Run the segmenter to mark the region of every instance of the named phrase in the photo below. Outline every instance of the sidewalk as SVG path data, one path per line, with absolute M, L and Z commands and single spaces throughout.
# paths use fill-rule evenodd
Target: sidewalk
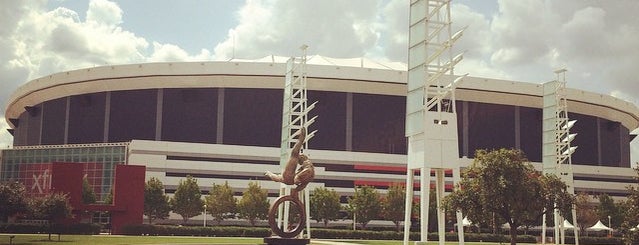
M 324 240 L 319 240 L 313 239 L 312 242 L 314 244 L 335 245 L 358 245 L 357 243 L 345 242 L 334 241 Z

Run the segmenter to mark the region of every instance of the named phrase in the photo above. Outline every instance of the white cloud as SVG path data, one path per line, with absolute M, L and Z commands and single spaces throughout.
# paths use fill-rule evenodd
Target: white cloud
M 301 54 L 298 49 L 303 43 L 310 46 L 310 52 L 333 57 L 360 57 L 375 48 L 380 35 L 376 20 L 380 5 L 378 1 L 359 0 L 355 1 L 300 1 L 290 0 L 254 1 L 248 0 L 238 13 L 239 24 L 229 31 L 227 39 L 215 47 L 215 57 L 222 60 L 230 58 L 234 56 L 238 58 L 257 58 L 273 54 L 285 56 L 292 56 Z
M 196 61 L 209 60 L 212 58 L 209 50 L 204 49 L 203 48 L 199 54 L 191 56 L 184 50 L 178 46 L 171 44 L 161 44 L 153 41 L 153 52 L 147 60 L 151 62 L 174 61 Z
M 89 4 L 89 8 L 86 14 L 86 22 L 100 26 L 116 26 L 122 23 L 122 11 L 119 6 L 115 3 L 107 0 L 92 0 Z

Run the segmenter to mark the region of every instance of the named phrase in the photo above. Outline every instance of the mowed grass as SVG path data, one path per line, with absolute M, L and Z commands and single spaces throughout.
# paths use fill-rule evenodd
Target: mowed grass
M 62 235 L 59 242 L 57 235 L 52 235 L 52 240 L 48 241 L 48 235 L 44 234 L 35 235 L 31 234 L 16 234 L 12 244 L 19 245 L 38 245 L 53 244 L 57 245 L 92 244 L 100 245 L 125 244 L 155 244 L 159 245 L 178 244 L 193 244 L 232 245 L 257 244 L 263 244 L 263 238 L 208 237 L 183 237 L 161 236 L 130 236 L 108 235 Z M 326 241 L 330 241 L 366 245 L 402 245 L 403 241 L 373 240 L 341 240 L 323 239 L 321 240 L 312 240 L 311 245 L 327 245 Z M 9 244 L 11 234 L 0 234 L 0 245 Z M 492 243 L 466 242 L 467 245 L 495 245 L 500 243 Z M 459 244 L 456 242 L 446 242 L 447 245 Z M 434 245 L 439 243 L 434 241 L 427 243 Z M 414 240 L 409 243 L 414 245 Z

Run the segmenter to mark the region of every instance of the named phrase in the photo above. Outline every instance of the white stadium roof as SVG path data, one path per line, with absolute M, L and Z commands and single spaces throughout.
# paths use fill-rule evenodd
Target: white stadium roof
M 334 58 L 317 55 L 312 55 L 307 57 L 307 64 L 314 65 L 339 66 L 344 67 L 353 67 L 377 69 L 381 69 L 403 71 L 407 71 L 407 64 L 400 62 L 385 62 L 373 60 L 366 58 Z M 271 55 L 258 59 L 251 60 L 247 59 L 239 59 L 234 58 L 228 61 L 230 62 L 246 62 L 269 63 L 286 63 L 290 57 L 278 56 Z

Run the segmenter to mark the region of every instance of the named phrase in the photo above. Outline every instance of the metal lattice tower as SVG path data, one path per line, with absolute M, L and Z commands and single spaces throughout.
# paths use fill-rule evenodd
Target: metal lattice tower
M 429 194 L 430 188 L 430 175 L 431 169 L 435 170 L 436 180 L 437 206 L 440 207 L 444 192 L 444 169 L 452 169 L 454 182 L 458 182 L 460 178 L 460 168 L 458 152 L 457 120 L 454 91 L 457 83 L 462 80 L 464 76 L 454 79 L 454 66 L 462 60 L 463 54 L 452 57 L 452 46 L 462 35 L 463 29 L 453 34 L 451 30 L 450 0 L 411 0 L 410 5 L 409 30 L 408 91 L 407 96 L 406 135 L 409 141 L 408 152 L 408 161 L 406 185 L 406 206 L 404 228 L 404 244 L 408 245 L 413 194 L 413 187 L 416 170 L 420 172 L 420 196 L 421 242 L 425 243 L 427 239 Z M 444 222 L 444 212 L 438 208 L 439 244 L 444 244 L 445 237 Z M 459 243 L 463 244 L 463 230 L 461 213 L 457 212 Z
M 302 55 L 299 59 L 292 57 L 287 61 L 283 101 L 282 135 L 281 139 L 280 166 L 283 170 L 290 157 L 290 152 L 297 140 L 298 135 L 301 128 L 308 128 L 315 120 L 317 116 L 309 119 L 309 113 L 315 106 L 316 102 L 309 105 L 307 97 L 307 69 L 306 65 L 307 57 L 306 50 L 309 46 L 301 45 Z M 280 206 L 278 218 L 278 224 L 284 223 L 284 227 L 288 227 L 288 212 L 289 206 L 287 202 L 283 208 Z M 310 214 L 309 196 L 309 191 L 305 189 L 301 195 L 305 208 L 307 214 Z M 280 192 L 280 196 L 286 195 L 290 194 L 290 186 L 281 183 Z M 308 142 L 315 135 L 316 131 L 308 132 L 302 149 L 308 149 Z M 306 216 L 306 237 L 310 239 L 310 215 Z
M 555 81 L 548 82 L 543 84 L 543 173 L 557 175 L 568 187 L 568 192 L 574 195 L 574 183 L 573 172 L 571 162 L 571 156 L 578 147 L 570 145 L 577 134 L 571 134 L 570 130 L 577 120 L 569 120 L 568 113 L 565 68 L 555 71 L 556 77 Z M 563 225 L 564 218 L 559 215 L 558 210 L 553 211 L 554 217 L 554 230 L 555 244 L 565 244 L 565 229 Z M 573 205 L 572 211 L 573 221 L 573 225 L 577 228 L 576 214 L 576 210 Z M 574 228 L 576 245 L 578 245 L 578 230 Z M 545 215 L 542 226 L 544 231 L 546 226 Z M 545 242 L 545 232 L 542 232 L 542 238 L 544 244 Z

